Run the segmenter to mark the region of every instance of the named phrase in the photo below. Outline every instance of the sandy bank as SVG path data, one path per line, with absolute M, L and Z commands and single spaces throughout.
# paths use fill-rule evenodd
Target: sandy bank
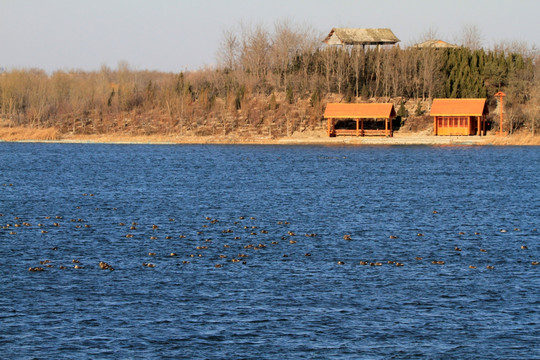
M 82 135 L 62 134 L 46 129 L 31 132 L 23 128 L 0 128 L 0 141 L 23 142 L 48 142 L 71 143 L 105 143 L 128 144 L 237 144 L 270 145 L 307 145 L 342 146 L 381 145 L 385 146 L 396 145 L 536 145 L 540 145 L 540 136 L 533 136 L 529 134 L 516 134 L 511 136 L 501 137 L 490 135 L 484 137 L 470 136 L 436 136 L 419 133 L 396 133 L 393 138 L 379 137 L 354 137 L 344 136 L 332 138 L 327 137 L 324 131 L 312 131 L 292 134 L 292 136 L 279 138 L 271 138 L 263 136 L 257 137 L 241 137 L 233 135 L 205 136 L 153 135 L 144 136 L 140 135 L 116 134 L 92 135 Z

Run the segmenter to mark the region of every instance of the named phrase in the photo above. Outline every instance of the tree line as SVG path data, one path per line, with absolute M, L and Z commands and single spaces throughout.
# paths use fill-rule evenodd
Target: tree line
M 124 61 L 115 69 L 104 66 L 97 71 L 57 71 L 51 74 L 38 69 L 15 69 L 0 73 L 0 116 L 3 126 L 54 127 L 65 133 L 106 133 L 202 135 L 240 135 L 288 136 L 294 132 L 322 128 L 321 118 L 326 102 L 394 101 L 402 116 L 407 116 L 402 104 L 414 104 L 437 97 L 450 98 L 485 97 L 493 110 L 498 102 L 492 95 L 500 90 L 506 93 L 505 104 L 508 132 L 524 128 L 534 133 L 538 127 L 540 96 L 540 63 L 538 53 L 525 46 L 505 44 L 488 49 L 466 47 L 439 49 L 402 48 L 398 46 L 383 48 L 340 47 L 321 45 L 322 36 L 309 27 L 297 27 L 286 22 L 279 22 L 271 32 L 262 26 L 241 26 L 238 30 L 224 31 L 215 67 L 179 73 L 133 70 Z M 422 115 L 423 111 L 417 108 L 410 117 Z M 493 116 L 495 124 L 499 116 Z

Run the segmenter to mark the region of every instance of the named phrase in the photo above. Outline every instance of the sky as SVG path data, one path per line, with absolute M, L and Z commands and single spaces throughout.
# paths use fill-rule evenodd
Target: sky
M 502 41 L 519 41 L 540 47 L 540 0 L 352 0 L 213 0 L 0 0 L 0 68 L 7 70 L 22 68 L 39 68 L 51 73 L 57 70 L 99 70 L 103 65 L 115 69 L 120 62 L 129 64 L 130 69 L 175 72 L 201 69 L 216 64 L 216 55 L 225 30 L 237 30 L 240 24 L 262 25 L 271 31 L 277 21 L 288 21 L 295 25 L 310 26 L 324 37 L 333 27 L 390 28 L 401 41 L 400 46 L 412 45 L 431 29 L 443 40 L 457 43 L 464 28 L 476 25 L 486 48 Z

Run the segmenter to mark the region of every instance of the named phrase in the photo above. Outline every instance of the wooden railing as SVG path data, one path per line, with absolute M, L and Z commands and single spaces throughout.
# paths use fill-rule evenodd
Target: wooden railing
M 339 135 L 346 136 L 386 136 L 387 134 L 387 130 L 381 129 L 383 130 L 371 130 L 373 129 L 365 130 L 357 130 L 359 131 L 352 129 L 334 129 L 334 136 L 341 136 Z M 392 136 L 393 135 L 391 130 L 388 130 L 388 136 Z

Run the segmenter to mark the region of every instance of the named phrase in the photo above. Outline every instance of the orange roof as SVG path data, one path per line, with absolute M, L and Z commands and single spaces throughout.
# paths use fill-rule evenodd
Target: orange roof
M 487 115 L 489 112 L 486 103 L 486 99 L 434 99 L 431 109 L 430 116 L 478 116 Z
M 394 107 L 392 103 L 362 103 L 358 104 L 346 103 L 327 103 L 324 115 L 325 118 L 349 118 L 353 119 L 358 118 L 394 118 L 396 114 Z

